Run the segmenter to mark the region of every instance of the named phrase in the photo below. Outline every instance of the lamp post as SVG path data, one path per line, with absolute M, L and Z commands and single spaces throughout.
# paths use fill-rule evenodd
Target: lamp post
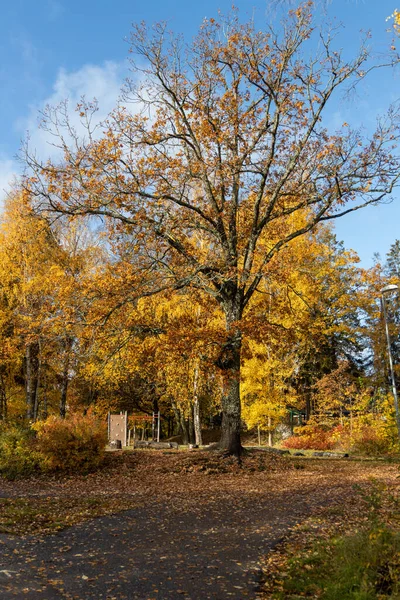
M 388 351 L 390 374 L 391 378 L 395 412 L 395 415 L 399 438 L 400 438 L 400 416 L 398 398 L 396 385 L 394 373 L 393 360 L 391 348 L 389 329 L 388 323 L 387 314 L 386 300 L 385 295 L 389 293 L 394 292 L 399 290 L 398 286 L 394 284 L 390 284 L 381 289 L 381 302 L 385 325 L 386 338 Z

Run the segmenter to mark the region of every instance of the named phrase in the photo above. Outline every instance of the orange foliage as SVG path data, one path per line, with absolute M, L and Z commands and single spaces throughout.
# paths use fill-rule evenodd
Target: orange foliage
M 291 449 L 308 449 L 319 450 L 321 451 L 334 449 L 337 444 L 337 435 L 341 426 L 339 426 L 332 429 L 327 429 L 320 425 L 315 423 L 296 428 L 295 427 L 295 432 L 299 434 L 285 440 L 282 445 L 286 448 Z
M 84 415 L 74 414 L 65 419 L 53 416 L 44 421 L 38 422 L 32 427 L 37 431 L 38 450 L 43 457 L 44 467 L 49 470 L 73 472 L 88 472 L 99 466 L 103 459 L 105 446 L 107 442 L 107 430 L 106 423 L 91 415 Z

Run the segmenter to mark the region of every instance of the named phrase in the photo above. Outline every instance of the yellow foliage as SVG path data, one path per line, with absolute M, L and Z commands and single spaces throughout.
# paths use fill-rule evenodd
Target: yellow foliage
M 400 33 L 400 11 L 397 9 L 395 9 L 393 13 L 386 19 L 387 21 L 391 19 L 393 19 L 393 23 L 394 29 L 396 32 L 396 33 Z
M 249 347 L 252 357 L 244 360 L 241 372 L 242 379 L 241 383 L 242 417 L 250 429 L 258 425 L 263 431 L 273 427 L 286 415 L 286 409 L 289 399 L 287 394 L 288 390 L 287 380 L 293 366 L 276 356 L 272 357 L 265 344 L 249 341 Z M 295 394 L 293 390 L 289 400 L 294 401 Z

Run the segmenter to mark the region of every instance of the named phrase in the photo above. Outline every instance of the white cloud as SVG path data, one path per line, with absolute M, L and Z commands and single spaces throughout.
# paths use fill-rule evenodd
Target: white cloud
M 55 82 L 53 94 L 47 99 L 46 103 L 54 104 L 68 97 L 74 103 L 79 101 L 80 97 L 83 95 L 89 99 L 95 97 L 101 102 L 102 110 L 107 112 L 112 109 L 119 95 L 122 82 L 122 75 L 123 65 L 115 62 L 107 61 L 103 66 L 91 65 L 86 65 L 77 71 L 69 73 L 64 69 L 61 69 Z
M 39 103 L 27 107 L 27 115 L 19 119 L 15 124 L 15 128 L 21 137 L 25 138 L 28 133 L 30 149 L 36 152 L 38 158 L 43 159 L 57 154 L 57 150 L 51 144 L 53 140 L 48 132 L 39 129 L 39 113 L 46 105 L 55 106 L 67 99 L 72 126 L 76 127 L 78 134 L 83 132 L 79 117 L 74 108 L 84 95 L 87 101 L 97 99 L 99 108 L 96 114 L 96 122 L 102 121 L 117 104 L 123 79 L 126 74 L 125 64 L 108 61 L 101 65 L 85 65 L 75 71 L 60 69 L 49 96 Z M 0 153 L 0 203 L 9 189 L 13 179 L 21 171 L 18 163 L 9 156 Z
M 83 97 L 88 101 L 97 100 L 99 108 L 95 117 L 95 123 L 102 122 L 116 105 L 118 101 L 125 68 L 124 64 L 109 61 L 101 65 L 85 65 L 77 71 L 69 72 L 64 69 L 60 69 L 51 94 L 38 105 L 31 106 L 28 115 L 17 122 L 16 127 L 24 137 L 28 134 L 29 138 L 29 146 L 31 150 L 36 152 L 37 156 L 42 159 L 56 155 L 57 151 L 52 144 L 56 140 L 46 131 L 39 128 L 40 112 L 46 106 L 55 107 L 67 99 L 68 104 L 68 111 L 70 123 L 76 130 L 78 134 L 85 134 L 79 115 L 76 111 L 76 106 Z

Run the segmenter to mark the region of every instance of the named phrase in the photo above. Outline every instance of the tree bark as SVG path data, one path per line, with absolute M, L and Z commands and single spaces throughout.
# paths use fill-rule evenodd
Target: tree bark
M 188 423 L 186 420 L 182 411 L 179 411 L 180 417 L 180 426 L 182 437 L 182 441 L 183 445 L 188 445 L 190 442 Z
M 35 422 L 38 418 L 38 415 L 40 399 L 40 390 L 41 368 L 41 363 L 40 348 L 39 344 L 39 354 L 37 362 L 37 370 L 35 380 L 34 398 L 33 413 L 33 419 Z
M 4 422 L 7 418 L 7 398 L 5 393 L 3 389 L 1 389 L 0 396 L 0 420 L 4 420 Z
M 228 336 L 227 342 L 223 346 L 217 364 L 220 368 L 222 372 L 223 383 L 222 396 L 222 411 L 223 413 L 220 446 L 228 454 L 240 457 L 241 451 L 241 440 L 240 436 L 241 422 L 240 379 L 240 363 L 242 339 L 240 330 L 236 329 Z M 230 328 L 229 320 L 226 328 Z
M 2 372 L 0 375 L 0 419 L 4 421 L 7 419 L 7 398 L 6 387 L 3 374 Z
M 169 414 L 167 418 L 167 422 L 168 438 L 169 438 L 173 436 L 173 419 Z
M 27 344 L 25 352 L 26 374 L 26 393 L 27 415 L 28 420 L 34 420 L 35 406 L 37 390 L 38 359 L 38 343 L 30 343 L 32 344 Z
M 68 392 L 69 380 L 69 375 L 71 352 L 73 344 L 73 337 L 68 336 L 63 340 L 64 352 L 64 359 L 63 370 L 61 378 L 61 389 L 60 398 L 59 413 L 61 418 L 65 418 L 66 414 L 67 396 Z
M 5 392 L 3 388 L 2 388 L 0 392 L 0 420 L 4 420 L 4 422 L 7 418 L 7 397 Z
M 195 436 L 195 445 L 201 446 L 203 442 L 202 441 L 201 425 L 200 412 L 200 406 L 198 394 L 198 386 L 199 370 L 197 364 L 194 370 L 193 393 L 193 416 Z
M 195 441 L 194 417 L 193 413 L 194 411 L 193 406 L 189 406 L 188 425 L 189 443 L 194 445 Z
M 159 415 L 159 411 L 158 398 L 154 396 L 152 405 L 153 409 L 152 431 L 152 440 L 156 442 L 157 436 L 158 422 L 157 420 Z
M 31 352 L 31 344 L 27 344 L 25 352 L 26 372 L 26 396 L 27 412 L 27 416 L 28 420 L 32 420 L 33 416 L 33 408 L 32 385 L 32 375 Z
M 272 427 L 271 418 L 272 417 L 268 416 L 268 446 L 271 447 L 272 447 Z
M 171 403 L 175 416 L 177 422 L 179 427 L 179 432 L 182 436 L 182 443 L 186 446 L 189 442 L 189 438 L 187 426 L 184 416 L 181 410 L 177 406 L 175 400 L 171 399 Z
M 34 392 L 33 415 L 33 421 L 37 421 L 39 411 L 40 395 L 40 380 L 42 372 L 42 358 L 41 345 L 39 340 L 37 348 L 38 353 L 36 361 L 36 365 L 35 388 Z
M 65 418 L 66 414 L 67 395 L 68 389 L 68 376 L 67 373 L 69 372 L 64 370 L 61 383 L 61 389 L 60 400 L 59 413 L 61 418 Z
M 310 419 L 312 410 L 311 405 L 311 392 L 310 388 L 306 388 L 305 393 L 305 405 L 306 413 L 305 420 L 307 421 Z

